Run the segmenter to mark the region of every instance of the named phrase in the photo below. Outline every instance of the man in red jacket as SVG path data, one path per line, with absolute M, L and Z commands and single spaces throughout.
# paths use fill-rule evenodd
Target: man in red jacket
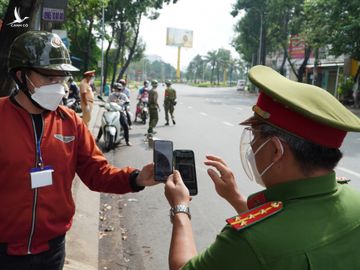
M 0 187 L 0 270 L 10 269 L 14 270 L 33 269 L 59 270 L 63 268 L 65 253 L 65 234 L 70 228 L 75 209 L 71 191 L 72 182 L 76 173 L 91 190 L 119 194 L 139 191 L 156 183 L 153 178 L 153 164 L 147 164 L 141 171 L 134 168 L 116 168 L 109 164 L 97 146 L 90 132 L 75 112 L 59 105 L 65 93 L 64 86 L 71 71 L 78 71 L 71 63 L 67 49 L 56 34 L 38 31 L 29 31 L 17 37 L 10 48 L 8 65 L 11 76 L 17 83 L 19 90 L 14 92 L 10 97 L 0 98 L 0 113 L 3 129 L 0 133 Z

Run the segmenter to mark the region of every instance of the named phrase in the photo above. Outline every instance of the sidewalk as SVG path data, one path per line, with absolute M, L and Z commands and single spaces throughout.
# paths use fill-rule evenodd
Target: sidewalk
M 73 196 L 76 206 L 76 210 L 73 221 L 72 227 L 66 236 L 66 256 L 64 270 L 98 270 L 98 245 L 99 241 L 98 236 L 100 201 L 100 193 L 91 191 L 82 183 L 80 179 L 76 176 L 73 183 Z M 92 118 L 90 122 L 89 127 L 93 134 L 97 130 L 96 126 L 101 120 L 101 110 L 99 106 L 99 102 L 95 100 L 92 114 Z

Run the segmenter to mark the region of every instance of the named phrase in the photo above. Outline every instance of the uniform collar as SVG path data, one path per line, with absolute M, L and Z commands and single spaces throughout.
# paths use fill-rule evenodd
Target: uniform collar
M 337 189 L 337 184 L 336 180 L 335 171 L 323 176 L 303 179 L 296 180 L 276 185 L 272 187 L 257 193 L 250 195 L 247 201 L 248 208 L 251 209 L 255 207 L 265 203 L 269 201 L 287 201 L 302 198 L 321 195 L 335 192 Z

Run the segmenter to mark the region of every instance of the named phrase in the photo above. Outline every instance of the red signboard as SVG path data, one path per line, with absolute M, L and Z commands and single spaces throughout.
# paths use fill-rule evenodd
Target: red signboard
M 292 59 L 302 59 L 304 58 L 305 50 L 305 43 L 304 39 L 297 34 L 295 35 L 291 35 L 290 39 L 289 50 L 289 57 Z

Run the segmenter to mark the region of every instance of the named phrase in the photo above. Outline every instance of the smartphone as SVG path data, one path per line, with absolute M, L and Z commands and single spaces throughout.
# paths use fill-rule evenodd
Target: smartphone
M 155 140 L 154 143 L 153 159 L 154 163 L 154 177 L 156 181 L 166 181 L 169 175 L 171 175 L 173 171 L 173 145 L 172 141 L 166 140 Z
M 197 182 L 196 172 L 195 159 L 194 152 L 191 150 L 174 150 L 174 165 L 175 169 L 179 171 L 182 177 L 184 183 L 188 189 L 191 196 L 196 195 L 197 195 L 198 191 Z

